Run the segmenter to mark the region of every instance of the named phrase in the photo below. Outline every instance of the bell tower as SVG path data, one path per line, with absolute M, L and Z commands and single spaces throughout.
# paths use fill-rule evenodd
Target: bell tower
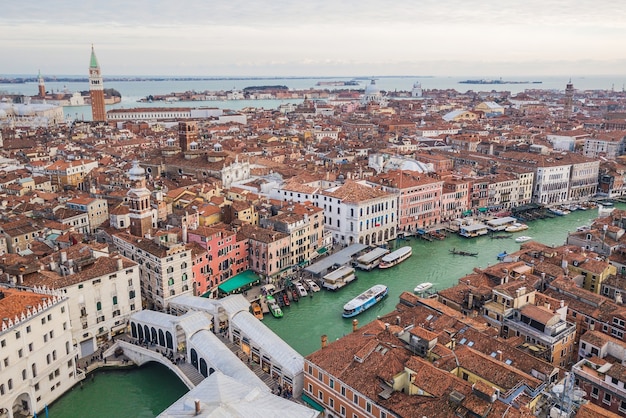
M 130 232 L 133 236 L 143 237 L 152 230 L 152 210 L 150 202 L 151 192 L 146 186 L 145 170 L 139 166 L 139 162 L 135 160 L 132 167 L 128 173 L 129 178 L 133 184 L 127 195 L 129 207 Z
M 38 78 L 38 93 L 39 97 L 44 98 L 46 95 L 45 84 L 43 76 L 41 75 L 41 71 L 39 71 Z
M 93 45 L 92 44 L 89 72 L 89 77 L 90 93 L 92 113 L 92 120 L 99 122 L 106 122 L 106 113 L 104 97 L 104 90 L 100 67 L 96 57 Z

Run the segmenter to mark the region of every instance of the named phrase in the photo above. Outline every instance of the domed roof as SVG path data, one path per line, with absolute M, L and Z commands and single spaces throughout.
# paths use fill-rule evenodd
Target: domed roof
M 140 180 L 145 179 L 145 169 L 140 166 L 138 161 L 134 159 L 133 164 L 131 168 L 128 173 L 130 179 L 133 180 Z
M 380 91 L 376 85 L 375 80 L 371 80 L 371 83 L 365 87 L 365 95 L 369 95 L 368 96 L 380 94 Z

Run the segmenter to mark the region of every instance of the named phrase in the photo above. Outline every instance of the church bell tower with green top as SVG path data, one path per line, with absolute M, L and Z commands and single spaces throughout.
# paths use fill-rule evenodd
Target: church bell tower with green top
M 106 114 L 103 82 L 99 65 L 95 53 L 93 45 L 92 44 L 89 72 L 90 95 L 92 112 L 92 120 L 99 122 L 106 122 Z

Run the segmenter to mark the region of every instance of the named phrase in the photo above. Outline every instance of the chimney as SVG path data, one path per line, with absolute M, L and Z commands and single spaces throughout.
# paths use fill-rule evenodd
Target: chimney
M 123 261 L 119 255 L 116 261 L 117 261 L 117 267 L 118 271 L 123 270 Z
M 200 400 L 196 399 L 195 398 L 194 404 L 195 402 L 195 416 L 199 415 L 201 411 L 200 404 Z
M 60 255 L 60 261 L 61 263 L 65 263 L 67 260 L 67 253 L 65 252 L 61 252 Z
M 357 319 L 353 319 L 352 324 L 352 331 L 355 332 L 357 331 L 358 325 L 358 321 Z
M 563 308 L 565 306 L 565 302 L 564 300 L 560 300 L 560 308 Z
M 328 339 L 327 335 L 322 335 L 321 338 L 321 346 L 323 350 L 326 347 L 327 343 L 327 337 Z
M 502 362 L 503 356 L 503 354 L 501 350 L 497 350 L 497 353 L 498 359 L 501 363 Z
M 399 326 L 401 322 L 401 320 L 400 316 L 396 316 L 396 325 L 398 325 Z

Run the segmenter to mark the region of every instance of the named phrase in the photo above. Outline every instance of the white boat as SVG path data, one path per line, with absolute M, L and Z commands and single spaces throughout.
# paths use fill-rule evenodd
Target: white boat
M 388 249 L 377 247 L 363 255 L 357 258 L 357 259 L 354 263 L 354 267 L 358 268 L 362 270 L 368 271 L 373 269 L 379 265 L 382 258 L 389 253 Z
M 309 288 L 309 291 L 312 292 L 318 292 L 321 290 L 319 286 L 318 286 L 316 282 L 310 279 L 306 279 L 304 280 Z
M 414 293 L 421 293 L 429 289 L 433 286 L 433 284 L 429 282 L 425 282 L 418 285 L 414 288 Z
M 338 290 L 353 281 L 357 279 L 354 268 L 346 266 L 342 266 L 324 276 L 323 275 L 323 280 L 322 287 L 331 290 Z
M 514 239 L 518 243 L 522 243 L 527 241 L 532 240 L 532 237 L 528 236 L 520 236 Z
M 300 297 L 304 297 L 308 294 L 306 289 L 304 287 L 300 282 L 295 282 L 292 284 L 294 284 L 296 291 Z
M 382 258 L 380 263 L 379 268 L 383 269 L 392 267 L 409 258 L 412 254 L 412 249 L 409 245 L 398 249 L 391 253 L 386 255 Z
M 522 231 L 528 229 L 528 225 L 521 223 L 516 222 L 506 228 L 505 229 L 506 232 L 517 232 Z
M 355 316 L 366 310 L 380 301 L 388 294 L 388 287 L 381 284 L 377 284 L 365 291 L 344 305 L 343 309 L 344 309 L 342 316 L 346 318 Z

